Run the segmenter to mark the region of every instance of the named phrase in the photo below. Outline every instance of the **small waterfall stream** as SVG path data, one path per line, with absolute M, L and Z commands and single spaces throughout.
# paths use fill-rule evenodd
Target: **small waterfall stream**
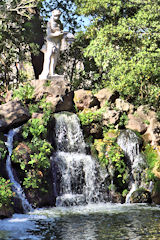
M 117 142 L 124 152 L 125 156 L 127 160 L 127 163 L 130 168 L 130 190 L 126 197 L 126 203 L 130 203 L 130 199 L 131 195 L 137 188 L 141 186 L 141 173 L 146 166 L 145 158 L 144 157 L 140 152 L 141 139 L 131 130 L 128 129 L 121 132 L 121 133 L 118 137 Z
M 7 142 L 5 143 L 8 149 L 9 154 L 6 161 L 6 168 L 8 175 L 9 178 L 11 183 L 13 183 L 12 188 L 13 191 L 15 192 L 19 199 L 21 199 L 22 205 L 24 212 L 27 212 L 32 210 L 32 206 L 31 206 L 26 198 L 22 188 L 20 184 L 15 180 L 12 169 L 11 162 L 11 158 L 13 147 L 13 139 L 16 133 L 18 133 L 19 129 L 20 128 L 15 128 L 17 129 L 11 129 L 6 136 L 7 136 Z
M 91 202 L 98 202 L 101 198 L 100 187 L 101 183 L 97 181 L 97 169 L 98 167 L 96 162 L 91 156 L 86 154 L 85 145 L 82 132 L 80 128 L 79 118 L 74 114 L 66 113 L 62 113 L 60 114 L 56 114 L 55 139 L 56 140 L 57 152 L 53 156 L 52 160 L 53 174 L 54 193 L 57 198 L 56 201 L 56 206 L 79 205 Z M 101 178 L 104 180 L 101 172 L 99 179 Z

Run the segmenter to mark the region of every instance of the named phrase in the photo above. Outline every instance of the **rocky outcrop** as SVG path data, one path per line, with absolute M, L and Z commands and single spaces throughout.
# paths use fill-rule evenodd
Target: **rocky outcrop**
M 126 128 L 136 131 L 142 134 L 145 132 L 146 132 L 147 128 L 147 126 L 142 118 L 139 118 L 141 117 L 133 114 L 129 114 L 128 117 L 128 122 L 126 126 Z
M 115 102 L 115 100 L 119 97 L 119 93 L 115 91 L 113 91 L 107 88 L 103 88 L 105 89 L 101 89 L 96 95 L 95 93 L 95 97 L 97 97 L 98 101 L 99 99 L 100 105 L 101 107 L 105 106 L 108 102 L 112 102 L 111 103 Z
M 72 111 L 73 109 L 73 93 L 70 89 L 70 85 L 69 84 L 64 78 L 64 76 L 56 76 L 51 79 L 43 80 L 35 80 L 31 81 L 31 84 L 34 88 L 34 96 L 36 101 L 38 101 L 44 96 L 46 96 L 46 102 L 51 103 L 51 107 L 53 111 L 53 112 L 66 111 Z
M 147 130 L 143 136 L 143 137 L 146 142 L 150 142 L 151 144 L 151 145 L 155 146 L 154 145 L 158 146 L 156 145 L 160 145 L 160 123 L 156 120 L 158 119 L 154 118 L 150 120 L 150 123 L 147 129 Z
M 108 126 L 108 124 L 112 124 L 116 125 L 118 122 L 121 114 L 120 111 L 113 110 L 107 109 L 106 110 L 103 114 L 103 124 L 104 126 Z
M 100 104 L 97 98 L 93 95 L 91 91 L 83 90 L 84 89 L 80 89 L 74 92 L 74 101 L 76 108 L 80 111 L 85 110 L 83 109 L 91 108 L 96 106 L 99 107 L 100 105 Z
M 148 105 L 142 105 L 136 109 L 132 104 L 125 100 L 119 98 L 119 96 L 117 92 L 112 91 L 107 88 L 102 89 L 95 95 L 90 91 L 85 90 L 81 89 L 77 91 L 75 91 L 75 95 L 74 100 L 76 107 L 79 111 L 86 111 L 90 110 L 94 113 L 101 108 L 102 112 L 102 120 L 101 127 L 105 126 L 114 125 L 115 128 L 124 128 L 139 132 L 141 134 L 143 134 L 143 139 L 147 142 L 151 143 L 151 145 L 160 146 L 160 123 L 157 119 L 156 112 L 150 109 Z M 91 123 L 90 126 L 85 126 L 84 131 L 87 131 L 86 137 L 90 133 Z M 93 128 L 92 126 L 92 130 L 96 133 L 95 129 L 99 129 L 99 126 L 95 127 L 95 122 Z M 102 134 L 97 134 L 98 137 Z
M 132 113 L 134 110 L 134 106 L 127 101 L 126 101 L 122 99 L 118 98 L 119 99 L 116 99 L 115 103 L 116 109 L 120 110 L 124 112 L 127 112 Z
M 140 188 L 138 189 L 132 193 L 130 201 L 132 202 L 130 203 L 152 203 L 151 193 L 148 191 L 142 188 Z
M 0 108 L 0 131 L 3 131 L 8 130 L 14 127 L 20 126 L 21 125 L 28 120 L 29 120 L 30 116 L 29 112 L 27 108 L 23 106 L 21 102 L 16 100 L 13 100 L 1 105 Z
M 12 207 L 8 207 L 2 206 L 0 209 L 0 219 L 2 219 L 12 217 L 12 216 L 14 212 Z

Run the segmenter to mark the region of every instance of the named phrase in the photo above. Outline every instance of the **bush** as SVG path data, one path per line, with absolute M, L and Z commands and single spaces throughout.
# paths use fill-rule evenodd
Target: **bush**
M 10 180 L 7 180 L 1 177 L 0 178 L 0 207 L 5 206 L 5 207 L 9 207 L 12 203 L 12 198 L 14 195 L 14 194 L 11 189 L 11 185 L 12 185 L 10 182 Z

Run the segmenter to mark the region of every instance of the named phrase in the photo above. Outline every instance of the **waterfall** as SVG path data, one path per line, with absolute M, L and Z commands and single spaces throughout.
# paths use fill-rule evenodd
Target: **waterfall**
M 98 202 L 102 198 L 102 194 L 100 192 L 100 187 L 101 183 L 97 181 L 98 171 L 97 173 L 98 166 L 95 160 L 91 156 L 86 154 L 84 138 L 81 130 L 79 120 L 76 114 L 64 113 L 55 114 L 56 123 L 55 128 L 55 139 L 56 143 L 57 151 L 52 157 L 53 179 L 54 193 L 56 197 L 56 206 L 76 205 L 80 205 L 91 202 Z M 99 178 L 103 179 L 104 174 L 99 173 Z
M 142 141 L 133 131 L 128 129 L 121 132 L 117 139 L 117 142 L 124 152 L 125 156 L 127 160 L 127 165 L 129 166 L 130 170 L 130 180 L 129 184 L 130 186 L 130 190 L 126 197 L 126 203 L 128 203 L 130 202 L 130 198 L 132 194 L 141 184 L 141 174 L 143 170 L 144 168 L 145 170 L 146 165 L 144 157 L 140 152 L 140 148 L 141 142 Z
M 32 208 L 25 196 L 25 195 L 21 186 L 15 179 L 12 171 L 11 162 L 11 158 L 13 147 L 13 139 L 16 133 L 18 133 L 19 129 L 20 128 L 18 128 L 10 130 L 6 136 L 7 136 L 7 142 L 5 143 L 8 149 L 9 154 L 8 155 L 6 162 L 6 168 L 10 181 L 13 185 L 12 184 L 12 189 L 16 194 L 21 201 L 24 212 L 27 212 L 32 210 Z

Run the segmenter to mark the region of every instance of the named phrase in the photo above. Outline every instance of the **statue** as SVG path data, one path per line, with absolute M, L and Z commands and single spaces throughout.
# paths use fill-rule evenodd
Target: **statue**
M 47 31 L 46 42 L 42 47 L 41 51 L 44 53 L 44 57 L 43 70 L 41 74 L 39 75 L 39 79 L 46 79 L 55 75 L 55 69 L 60 51 L 61 45 L 61 41 L 63 37 L 64 33 L 63 32 L 63 26 L 59 19 L 61 14 L 62 13 L 58 10 L 53 10 L 52 13 L 52 15 L 50 19 L 47 24 Z

